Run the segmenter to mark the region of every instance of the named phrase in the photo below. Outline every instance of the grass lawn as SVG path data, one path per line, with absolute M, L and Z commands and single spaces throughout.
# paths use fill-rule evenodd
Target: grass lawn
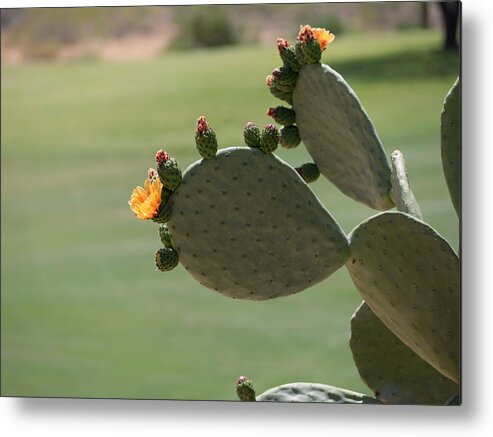
M 275 42 L 272 47 L 244 47 L 171 54 L 149 62 L 108 64 L 90 61 L 67 64 L 37 64 L 2 67 L 1 280 L 1 391 L 3 395 L 163 398 L 176 399 L 235 399 L 234 380 L 243 373 L 252 377 L 259 393 L 272 386 L 293 381 L 321 382 L 369 393 L 357 374 L 348 345 L 350 317 L 361 300 L 345 268 L 311 289 L 290 297 L 264 302 L 246 302 L 227 299 L 197 284 L 181 266 L 167 274 L 155 271 L 153 254 L 160 245 L 155 224 L 137 220 L 126 205 L 133 186 L 142 184 L 157 148 L 167 148 L 184 167 L 199 158 L 194 146 L 194 128 L 197 117 L 204 114 L 215 129 L 221 146 L 242 145 L 242 128 L 247 120 L 265 124 L 271 120 L 265 115 L 266 107 L 279 104 L 264 87 L 265 76 L 279 64 Z M 456 249 L 458 238 L 458 220 L 450 201 L 441 168 L 439 145 L 439 123 L 442 100 L 458 73 L 458 56 L 439 53 L 440 35 L 432 32 L 407 32 L 392 34 L 342 36 L 324 53 L 324 60 L 342 73 L 358 94 L 376 126 L 388 154 L 397 147 L 406 155 L 410 180 L 425 217 Z M 346 232 L 376 212 L 347 199 L 322 177 L 312 187 Z M 294 165 L 311 160 L 302 146 L 293 151 L 279 150 L 277 155 Z

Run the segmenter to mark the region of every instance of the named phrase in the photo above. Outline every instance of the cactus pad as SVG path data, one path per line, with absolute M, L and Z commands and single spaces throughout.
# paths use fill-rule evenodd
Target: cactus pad
M 398 211 L 407 213 L 421 220 L 422 220 L 421 210 L 410 187 L 408 180 L 406 166 L 402 152 L 396 150 L 391 154 L 392 172 L 392 190 L 391 195 L 393 200 L 396 205 Z
M 362 379 L 372 390 L 378 400 L 385 404 L 405 404 L 444 405 L 450 397 L 457 393 L 459 389 L 458 385 L 448 379 L 420 358 L 395 336 L 373 313 L 367 304 L 363 302 L 354 314 L 351 320 L 351 330 L 350 345 L 355 363 Z
M 391 183 L 391 174 L 390 167 L 380 140 L 370 119 L 353 90 L 338 73 L 326 65 L 315 64 L 302 66 L 293 95 L 293 107 L 296 114 L 296 121 L 301 139 L 323 175 L 340 189 L 344 194 L 377 210 L 385 210 L 395 207 L 390 197 Z
M 287 384 L 272 388 L 257 396 L 256 401 L 267 402 L 318 402 L 342 404 L 380 404 L 377 400 L 369 396 L 351 391 L 323 384 L 298 382 L 296 383 Z
M 452 202 L 458 215 L 460 211 L 461 186 L 460 188 L 460 153 L 461 131 L 460 98 L 460 83 L 458 78 L 445 98 L 443 110 L 441 116 L 441 146 L 442 166 Z
M 214 160 L 203 160 L 195 162 L 184 172 L 182 184 L 170 199 L 173 210 L 173 216 L 168 224 L 171 238 L 185 268 L 203 285 L 224 295 L 234 298 L 254 300 L 264 300 L 296 293 L 319 282 L 341 267 L 348 258 L 348 243 L 345 234 L 295 170 L 275 156 L 251 148 L 227 148 L 219 151 Z
M 409 215 L 398 212 L 386 212 L 373 217 L 357 226 L 350 235 L 350 256 L 346 265 L 355 284 L 363 298 L 378 318 L 404 343 L 418 355 L 444 375 L 456 382 L 459 382 L 460 340 L 460 320 L 459 259 L 447 242 L 431 227 Z

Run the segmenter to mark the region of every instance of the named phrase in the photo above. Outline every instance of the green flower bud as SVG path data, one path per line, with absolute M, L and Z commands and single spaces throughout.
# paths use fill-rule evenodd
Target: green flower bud
M 246 145 L 253 148 L 259 148 L 260 146 L 260 130 L 258 126 L 254 123 L 252 122 L 248 122 L 245 126 L 243 132 L 244 140 Z

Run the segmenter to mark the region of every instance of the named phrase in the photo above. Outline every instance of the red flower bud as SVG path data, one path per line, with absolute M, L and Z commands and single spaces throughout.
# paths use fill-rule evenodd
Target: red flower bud
M 155 159 L 158 164 L 162 164 L 166 163 L 169 159 L 169 155 L 168 154 L 165 150 L 161 149 L 156 152 Z
M 204 116 L 200 116 L 197 121 L 196 129 L 198 134 L 201 135 L 209 129 L 209 126 Z
M 149 168 L 148 173 L 148 178 L 151 182 L 152 181 L 158 177 L 158 174 L 156 170 L 152 168 Z
M 282 52 L 287 48 L 288 48 L 289 44 L 287 40 L 282 38 L 278 38 L 277 41 L 277 46 L 280 54 Z
M 311 26 L 307 25 L 303 26 L 301 26 L 300 29 L 297 39 L 303 42 L 311 42 L 314 38 L 313 32 L 312 31 Z
M 274 118 L 277 116 L 277 109 L 273 107 L 270 107 L 267 112 L 267 115 Z

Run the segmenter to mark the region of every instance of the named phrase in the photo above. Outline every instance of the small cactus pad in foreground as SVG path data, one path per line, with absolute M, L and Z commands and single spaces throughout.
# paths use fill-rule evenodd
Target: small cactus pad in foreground
M 293 108 L 296 114 L 296 122 L 301 139 L 322 174 L 345 194 L 357 201 L 377 210 L 385 210 L 395 207 L 390 197 L 391 183 L 391 173 L 389 164 L 380 140 L 370 119 L 356 95 L 339 73 L 326 65 L 314 64 L 305 66 L 300 70 L 293 96 Z
M 460 167 L 461 156 L 460 151 L 461 135 L 460 100 L 460 82 L 458 77 L 457 80 L 449 91 L 445 99 L 441 117 L 441 146 L 442 166 L 452 202 L 457 213 L 459 215 L 461 202 Z
M 459 391 L 459 386 L 444 376 L 419 357 L 398 339 L 373 313 L 367 304 L 363 302 L 354 314 L 351 320 L 351 330 L 350 345 L 356 366 L 362 379 L 372 390 L 379 401 L 385 404 L 445 405 L 448 399 Z
M 240 376 L 236 382 L 236 391 L 238 398 L 242 401 L 256 401 L 255 395 L 255 391 L 253 385 L 253 384 L 249 378 L 245 376 Z
M 215 132 L 208 124 L 204 116 L 200 116 L 197 121 L 195 138 L 197 150 L 204 159 L 212 159 L 216 154 L 218 147 L 218 145 Z
M 369 396 L 351 391 L 323 384 L 313 383 L 298 382 L 283 385 L 272 388 L 257 396 L 256 400 L 264 402 L 316 402 L 342 404 L 380 404 L 377 400 Z
M 459 259 L 447 242 L 431 227 L 409 215 L 398 212 L 386 212 L 373 217 L 357 226 L 350 235 L 350 256 L 346 264 L 352 279 L 363 298 L 377 317 L 407 346 L 441 373 L 455 382 L 459 383 L 460 363 L 460 316 Z
M 340 268 L 346 262 L 348 254 L 348 243 L 345 234 L 294 169 L 272 154 L 264 154 L 261 150 L 242 147 L 221 149 L 214 160 L 203 160 L 195 162 L 184 173 L 182 184 L 170 199 L 174 213 L 168 225 L 173 244 L 180 256 L 180 261 L 193 277 L 203 285 L 228 297 L 253 300 L 264 300 L 293 294 L 318 283 Z
M 391 196 L 396 206 L 398 211 L 407 213 L 421 220 L 422 220 L 421 210 L 410 187 L 408 180 L 406 166 L 402 152 L 396 150 L 391 154 L 392 174 L 392 189 Z

